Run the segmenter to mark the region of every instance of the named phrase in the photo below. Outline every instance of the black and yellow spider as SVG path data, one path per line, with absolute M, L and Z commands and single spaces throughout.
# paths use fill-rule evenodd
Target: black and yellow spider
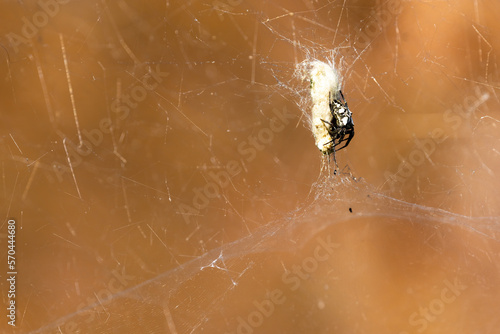
M 326 127 L 331 138 L 331 141 L 326 144 L 334 143 L 329 153 L 337 151 L 348 146 L 354 135 L 354 126 L 352 118 L 352 113 L 349 109 L 342 92 L 339 89 L 340 100 L 338 96 L 329 103 L 330 111 L 332 115 L 332 118 L 330 122 L 322 120 L 327 125 Z M 342 144 L 344 145 L 339 148 L 336 147 Z

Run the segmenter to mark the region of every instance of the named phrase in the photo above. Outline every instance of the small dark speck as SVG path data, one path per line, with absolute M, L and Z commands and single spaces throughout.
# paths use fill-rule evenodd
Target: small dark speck
M 352 208 L 349 208 L 349 212 L 352 213 Z

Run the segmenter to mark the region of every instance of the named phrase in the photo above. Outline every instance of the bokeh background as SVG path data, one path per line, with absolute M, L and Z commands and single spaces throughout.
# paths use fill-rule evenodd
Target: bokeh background
M 0 149 L 1 159 L 0 204 L 0 271 L 3 306 L 0 331 L 10 333 L 499 333 L 500 293 L 499 289 L 500 167 L 498 35 L 500 8 L 498 1 L 423 1 L 403 0 L 268 1 L 226 0 L 202 1 L 76 1 L 66 0 L 0 1 Z M 337 153 L 338 168 L 318 152 L 309 128 L 308 82 L 296 72 L 299 62 L 316 59 L 333 62 L 342 78 L 342 89 L 353 114 L 356 134 L 348 148 Z M 16 327 L 7 325 L 7 263 L 8 219 L 16 220 Z

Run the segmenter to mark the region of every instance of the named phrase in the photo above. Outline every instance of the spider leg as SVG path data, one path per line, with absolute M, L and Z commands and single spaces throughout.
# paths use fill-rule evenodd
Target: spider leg
M 326 127 L 329 134 L 332 139 L 328 142 L 323 145 L 327 145 L 331 143 L 334 143 L 334 147 L 336 145 L 335 142 L 336 138 L 337 140 L 339 136 L 338 131 L 336 128 L 334 131 L 335 126 L 331 123 L 322 119 L 321 120 L 322 122 L 330 126 L 330 130 L 328 127 Z
M 348 146 L 350 142 L 354 136 L 354 128 L 350 129 L 346 132 L 347 136 L 347 138 L 343 137 L 339 142 L 339 143 L 334 146 L 335 147 L 345 141 L 345 144 L 341 147 L 335 150 L 340 150 Z
M 347 146 L 346 142 L 344 142 L 348 139 L 344 138 L 343 139 L 338 142 L 338 143 L 334 145 L 334 149 L 337 151 L 339 151 Z M 341 145 L 341 144 L 343 145 L 339 148 L 337 147 Z
M 335 145 L 333 148 L 333 158 L 335 165 L 335 169 L 334 174 L 336 174 L 336 169 L 337 171 L 338 165 L 336 159 L 336 154 Z
M 322 122 L 328 125 L 330 125 L 331 129 L 332 128 L 335 126 L 330 122 L 326 121 L 322 119 L 321 120 Z
M 348 109 L 348 106 L 343 94 L 341 90 L 339 90 L 340 95 L 342 99 L 341 101 L 337 101 L 342 105 L 347 109 Z

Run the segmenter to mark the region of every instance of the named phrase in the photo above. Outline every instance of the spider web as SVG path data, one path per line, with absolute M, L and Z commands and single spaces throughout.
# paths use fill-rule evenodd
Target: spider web
M 498 327 L 500 206 L 497 173 L 499 167 L 497 38 L 494 33 L 499 12 L 498 5 L 479 1 L 418 2 L 414 1 L 304 1 L 299 3 L 223 0 L 210 2 L 74 2 L 3 3 L 4 12 L 12 13 L 11 23 L 2 27 L 5 78 L 2 91 L 2 209 L 18 226 L 17 332 L 29 333 L 432 333 L 495 333 Z M 310 129 L 310 87 L 300 65 L 304 60 L 332 62 L 341 76 L 341 87 L 353 116 L 356 134 L 350 146 L 337 153 L 338 167 L 316 149 Z M 2 281 L 4 301 L 9 287 Z M 13 330 L 4 320 L 0 329 Z

